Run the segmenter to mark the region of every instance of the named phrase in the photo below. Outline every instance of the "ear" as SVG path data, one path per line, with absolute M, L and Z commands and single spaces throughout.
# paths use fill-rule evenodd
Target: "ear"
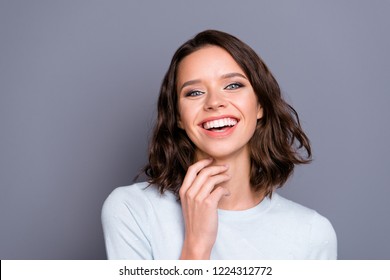
M 184 129 L 180 118 L 178 115 L 177 120 L 177 125 L 180 129 Z
M 258 120 L 262 118 L 263 116 L 263 109 L 260 103 L 258 103 L 257 114 L 257 118 Z

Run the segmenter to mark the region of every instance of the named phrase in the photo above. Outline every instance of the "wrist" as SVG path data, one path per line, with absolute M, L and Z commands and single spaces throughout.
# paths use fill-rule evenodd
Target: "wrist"
M 204 246 L 200 246 L 199 244 L 188 244 L 188 242 L 184 242 L 180 258 L 180 260 L 209 260 L 210 258 L 211 252 L 211 248 L 204 248 Z

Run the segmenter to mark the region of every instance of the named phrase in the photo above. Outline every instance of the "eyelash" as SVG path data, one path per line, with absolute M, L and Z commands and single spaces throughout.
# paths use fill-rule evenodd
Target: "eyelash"
M 234 88 L 230 88 L 230 90 L 238 89 L 239 88 L 243 87 L 243 84 L 236 82 L 234 83 L 232 83 L 225 87 L 224 89 L 229 89 L 229 87 L 234 86 Z
M 224 89 L 227 90 L 234 90 L 243 87 L 243 84 L 236 82 L 237 83 L 232 83 L 225 87 Z M 205 93 L 199 90 L 194 90 L 185 94 L 186 97 L 192 97 L 199 96 Z M 232 87 L 234 88 L 231 88 Z
M 204 93 L 204 92 L 198 90 L 194 90 L 192 91 L 191 91 L 185 94 L 186 97 L 195 97 L 200 95 Z

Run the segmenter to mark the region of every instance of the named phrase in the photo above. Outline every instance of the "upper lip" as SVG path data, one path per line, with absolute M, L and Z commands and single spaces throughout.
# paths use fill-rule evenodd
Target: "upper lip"
M 221 116 L 216 116 L 207 118 L 201 121 L 198 125 L 202 127 L 203 127 L 203 124 L 207 122 L 221 119 L 229 118 L 237 120 L 238 123 L 240 120 L 240 119 L 234 116 L 230 115 L 219 115 Z

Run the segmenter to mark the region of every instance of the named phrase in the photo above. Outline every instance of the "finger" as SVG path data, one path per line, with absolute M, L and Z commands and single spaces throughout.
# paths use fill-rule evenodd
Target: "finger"
M 197 190 L 196 189 L 196 193 L 192 193 L 193 191 L 193 187 L 190 188 L 187 193 L 187 197 L 193 197 L 196 201 L 200 202 L 207 198 L 213 191 L 217 185 L 218 185 L 229 180 L 230 180 L 231 176 L 227 174 L 219 174 L 208 178 L 206 182 Z
M 217 208 L 219 202 L 223 197 L 228 196 L 230 195 L 230 191 L 224 187 L 218 186 L 210 195 L 206 200 L 208 204 L 209 202 L 210 207 Z
M 197 162 L 189 167 L 186 174 L 179 192 L 180 196 L 181 196 L 186 193 L 187 189 L 191 186 L 197 175 L 201 170 L 210 164 L 211 164 L 212 160 L 213 159 L 205 159 Z
M 196 196 L 196 195 L 210 179 L 217 175 L 227 171 L 228 167 L 229 166 L 223 165 L 219 165 L 217 166 L 212 166 L 206 167 L 200 171 L 196 177 L 193 181 L 191 186 L 187 189 L 187 191 L 190 195 L 192 197 Z

